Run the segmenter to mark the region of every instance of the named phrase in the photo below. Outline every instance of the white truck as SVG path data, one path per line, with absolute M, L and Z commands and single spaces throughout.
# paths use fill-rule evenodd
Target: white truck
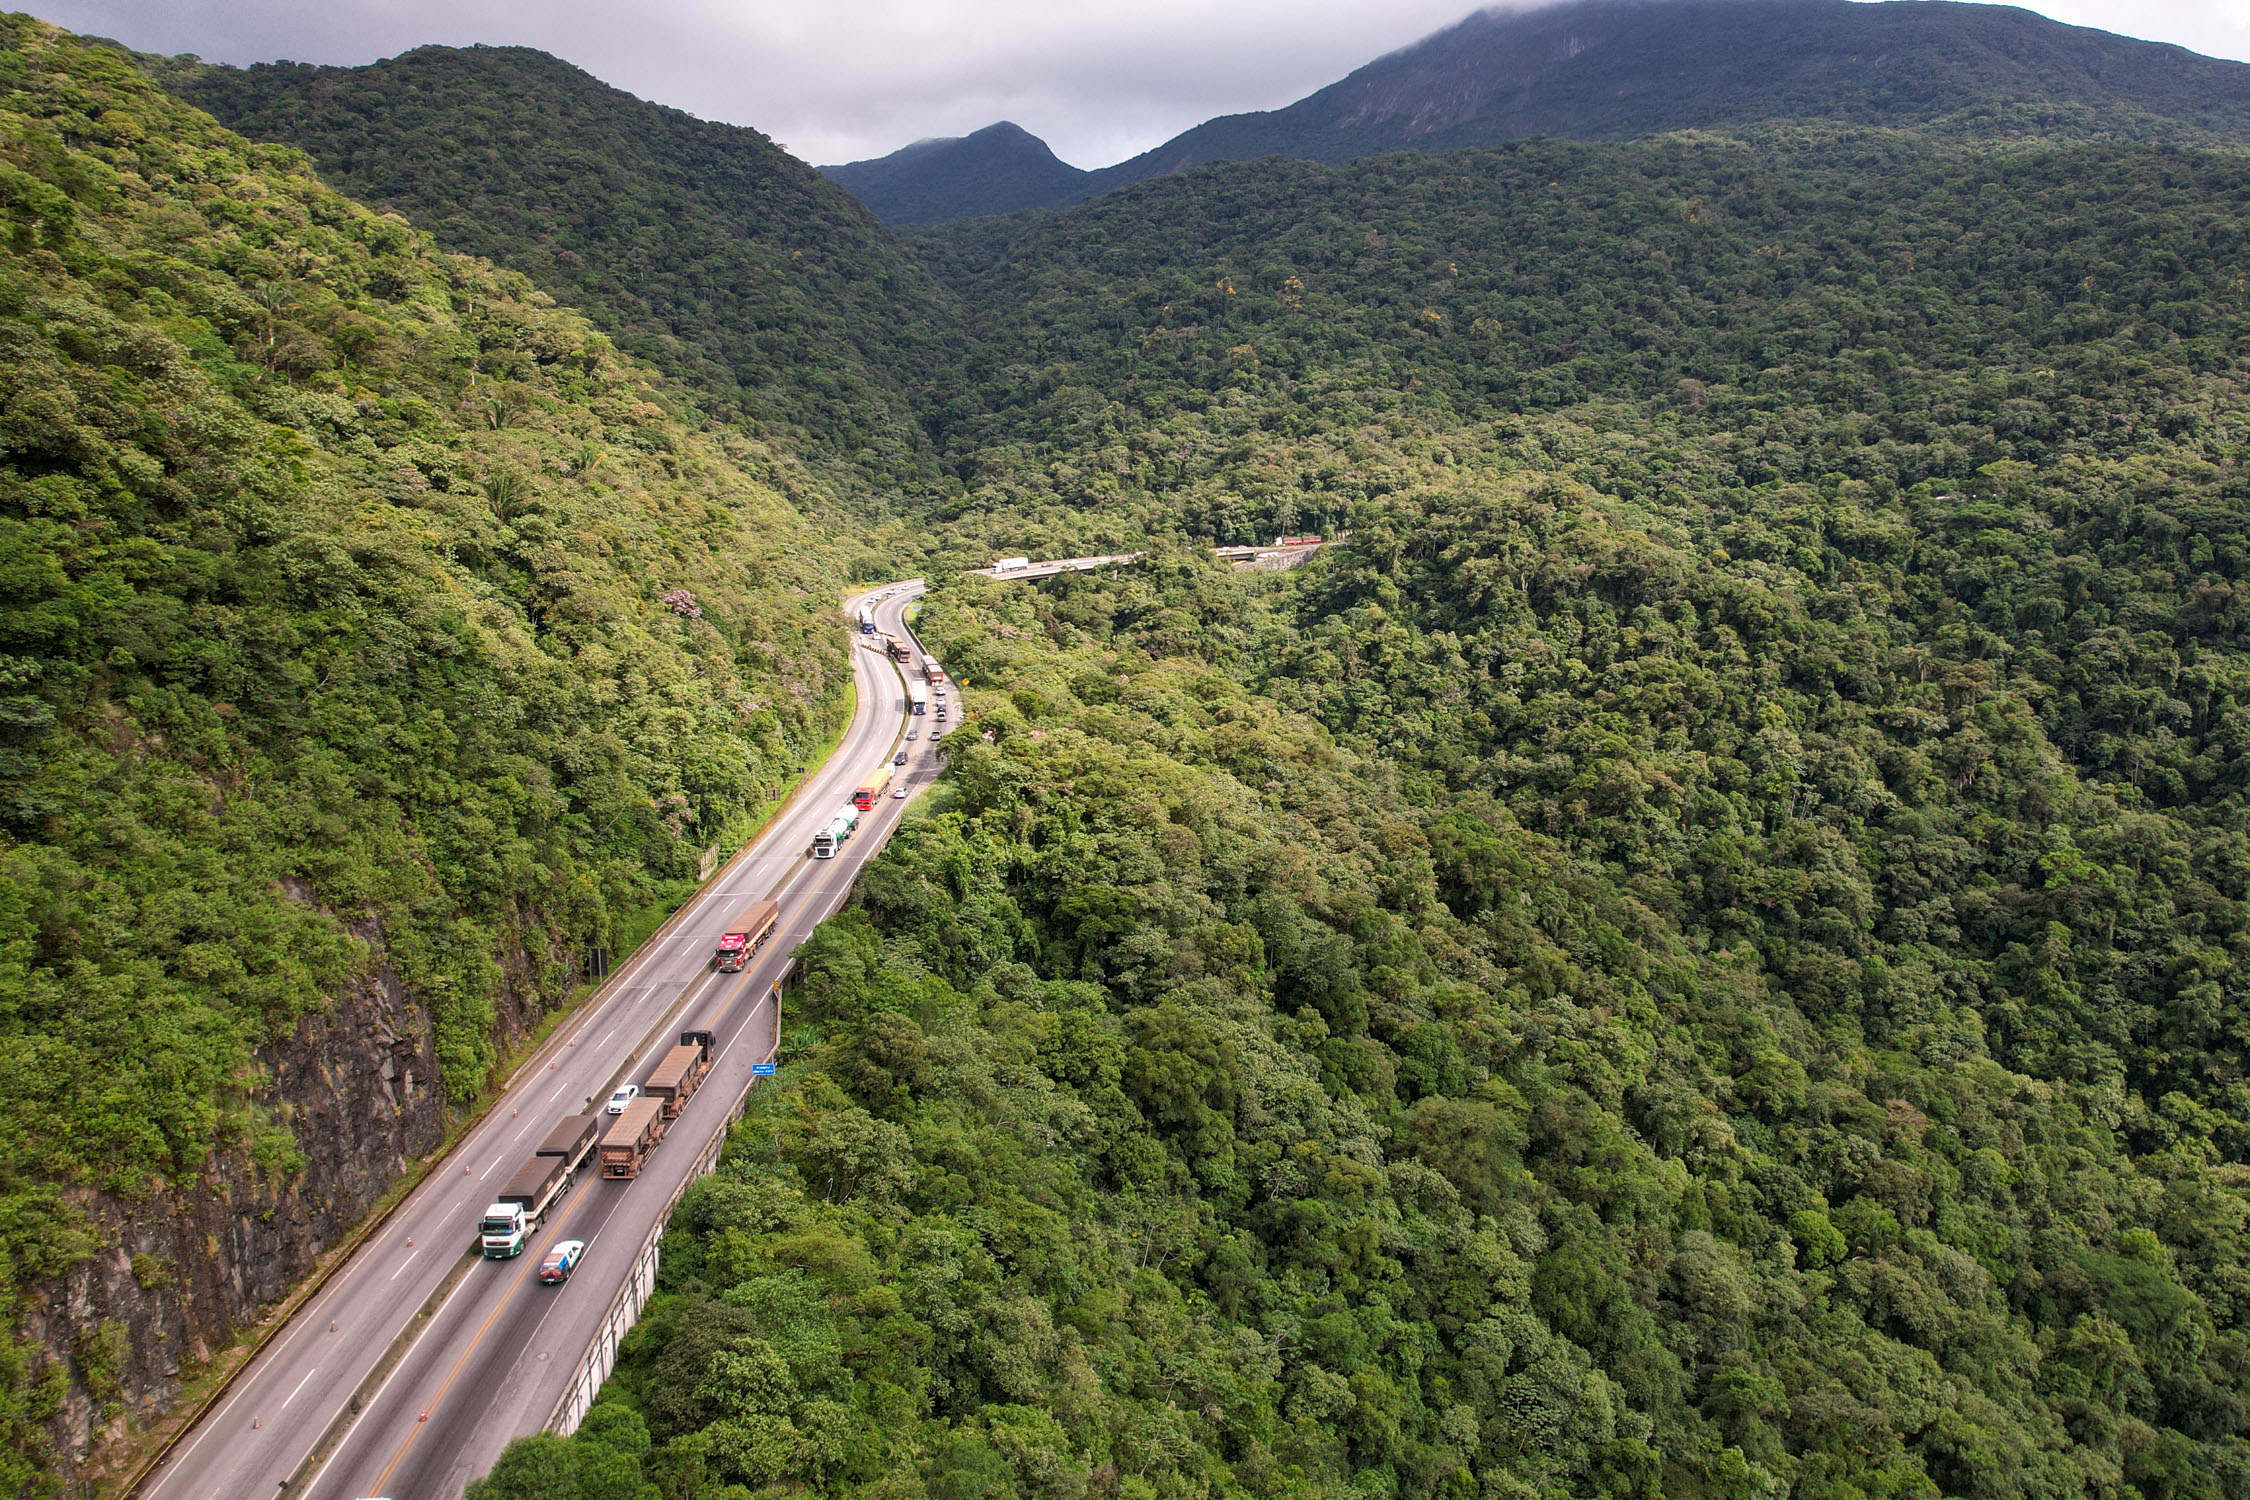
M 997 559 L 992 566 L 994 573 L 1003 573 L 1028 569 L 1031 560 L 1026 555 Z
M 570 1117 L 559 1123 L 533 1157 L 524 1163 L 485 1210 L 480 1224 L 480 1244 L 484 1258 L 505 1259 L 518 1256 L 549 1209 L 569 1190 L 575 1168 L 591 1148 L 599 1129 L 598 1116 Z

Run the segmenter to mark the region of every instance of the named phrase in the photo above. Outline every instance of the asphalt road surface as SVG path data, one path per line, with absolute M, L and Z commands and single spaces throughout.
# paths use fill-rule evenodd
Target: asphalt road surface
M 599 1004 L 571 1020 L 513 1082 L 500 1103 L 270 1344 L 140 1488 L 152 1500 L 243 1500 L 284 1494 L 330 1500 L 453 1500 L 515 1436 L 543 1429 L 650 1230 L 750 1080 L 752 1064 L 772 1059 L 779 1037 L 773 988 L 791 953 L 843 900 L 858 870 L 909 804 L 886 796 L 832 861 L 808 858 L 811 837 L 849 803 L 852 789 L 902 748 L 913 753 L 897 774 L 917 791 L 938 774 L 926 717 L 910 745 L 900 671 L 853 630 L 858 707 L 842 743 L 766 836 L 711 881 L 667 932 L 636 955 Z M 347 1410 L 379 1363 L 472 1252 L 482 1208 L 560 1118 L 599 1106 L 618 1081 L 642 1081 L 684 1028 L 716 1032 L 713 1070 L 633 1181 L 602 1180 L 592 1156 L 518 1259 L 471 1263 L 356 1415 Z M 718 974 L 710 961 L 717 938 L 748 902 L 770 896 L 780 903 L 780 932 L 742 973 Z M 538 1284 L 535 1269 L 546 1248 L 562 1238 L 590 1242 L 579 1269 L 559 1288 Z M 919 583 L 849 600 L 838 630 L 862 601 L 875 604 L 879 629 L 904 638 L 903 612 Z

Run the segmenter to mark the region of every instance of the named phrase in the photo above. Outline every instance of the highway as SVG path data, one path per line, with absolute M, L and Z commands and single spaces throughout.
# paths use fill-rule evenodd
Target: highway
M 774 987 L 792 952 L 845 898 L 855 874 L 909 805 L 886 796 L 832 861 L 806 857 L 812 836 L 850 802 L 851 790 L 901 748 L 913 753 L 899 775 L 917 791 L 938 775 L 927 720 L 908 721 L 899 669 L 852 630 L 858 709 L 839 747 L 762 839 L 728 865 L 523 1068 L 499 1103 L 266 1347 L 136 1491 L 152 1500 L 238 1500 L 282 1494 L 337 1499 L 453 1500 L 515 1436 L 543 1429 L 626 1278 L 638 1250 L 750 1081 L 752 1065 L 772 1059 L 780 1031 Z M 560 1118 L 600 1105 L 618 1081 L 639 1081 L 686 1028 L 716 1032 L 714 1067 L 635 1180 L 602 1180 L 592 1157 L 518 1259 L 470 1262 L 481 1209 Z M 780 902 L 780 930 L 744 972 L 720 975 L 710 964 L 715 941 L 748 902 L 770 896 Z M 905 639 L 904 608 L 921 591 L 919 581 L 849 600 L 838 630 L 862 602 L 874 604 L 880 629 Z M 562 1287 L 541 1286 L 535 1268 L 548 1245 L 572 1238 L 590 1242 L 580 1267 Z M 378 1368 L 434 1298 L 436 1309 L 387 1373 Z M 900 743 L 910 721 L 923 731 L 914 743 Z

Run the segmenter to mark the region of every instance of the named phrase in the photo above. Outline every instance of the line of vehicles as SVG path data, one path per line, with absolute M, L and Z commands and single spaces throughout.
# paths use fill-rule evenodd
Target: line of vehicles
M 715 1038 L 710 1030 L 687 1030 L 642 1085 L 624 1084 L 615 1089 L 601 1112 L 563 1117 L 494 1197 L 479 1220 L 479 1246 L 484 1259 L 512 1259 L 520 1256 L 540 1224 L 566 1197 L 581 1166 L 593 1155 L 603 1180 L 636 1179 L 663 1136 L 710 1072 Z M 779 903 L 765 898 L 745 905 L 718 940 L 711 960 L 718 973 L 743 971 L 779 930 Z M 854 791 L 852 804 L 813 837 L 812 857 L 832 858 L 893 781 L 896 766 L 887 763 Z M 566 1281 L 585 1255 L 585 1242 L 564 1239 L 550 1248 L 539 1266 L 538 1278 L 549 1285 Z M 942 669 L 925 657 L 922 682 L 909 675 L 911 712 L 924 714 L 934 692 L 941 721 L 946 715 Z M 894 662 L 909 663 L 914 653 L 905 643 L 885 634 L 886 650 Z M 873 608 L 863 604 L 856 613 L 861 634 L 877 633 Z
M 480 1252 L 485 1259 L 513 1259 L 520 1255 L 541 1223 L 567 1195 L 588 1155 L 595 1155 L 600 1176 L 608 1180 L 636 1178 L 649 1155 L 710 1072 L 715 1038 L 709 1030 L 684 1030 L 644 1086 L 625 1085 L 612 1095 L 605 1112 L 611 1122 L 603 1129 L 604 1114 L 571 1115 L 561 1119 L 484 1210 L 479 1227 Z M 585 1250 L 581 1242 L 564 1240 L 551 1248 L 540 1267 L 540 1279 L 550 1285 L 567 1279 Z

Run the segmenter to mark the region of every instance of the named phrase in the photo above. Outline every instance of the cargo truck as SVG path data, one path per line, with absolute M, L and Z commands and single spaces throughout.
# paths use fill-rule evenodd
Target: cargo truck
M 599 1138 L 601 1119 L 597 1114 L 567 1116 L 557 1124 L 536 1151 L 537 1156 L 563 1158 L 568 1168 L 574 1171 L 582 1164 Z
M 531 1234 L 551 1206 L 566 1192 L 573 1176 L 568 1161 L 558 1156 L 536 1155 L 522 1165 L 484 1212 L 481 1228 L 482 1254 L 487 1259 L 513 1258 L 521 1253 Z
M 650 1154 L 663 1137 L 666 1121 L 661 1100 L 644 1096 L 633 1101 L 615 1119 L 599 1146 L 600 1173 L 604 1179 L 635 1179 Z
M 880 799 L 888 788 L 894 775 L 894 767 L 886 762 L 854 791 L 852 800 L 854 807 L 863 812 L 870 810 L 876 801 Z
M 644 1095 L 661 1103 L 666 1121 L 677 1117 L 709 1071 L 713 1034 L 708 1031 L 685 1031 L 680 1034 L 680 1041 L 657 1066 L 644 1087 Z
M 830 824 L 827 828 L 816 833 L 812 841 L 810 853 L 814 859 L 828 859 L 834 857 L 842 845 L 851 835 L 861 814 L 856 807 L 846 807 Z
M 714 955 L 714 963 L 719 972 L 739 972 L 772 936 L 778 924 L 778 906 L 772 900 L 760 900 L 747 906 L 719 939 Z

